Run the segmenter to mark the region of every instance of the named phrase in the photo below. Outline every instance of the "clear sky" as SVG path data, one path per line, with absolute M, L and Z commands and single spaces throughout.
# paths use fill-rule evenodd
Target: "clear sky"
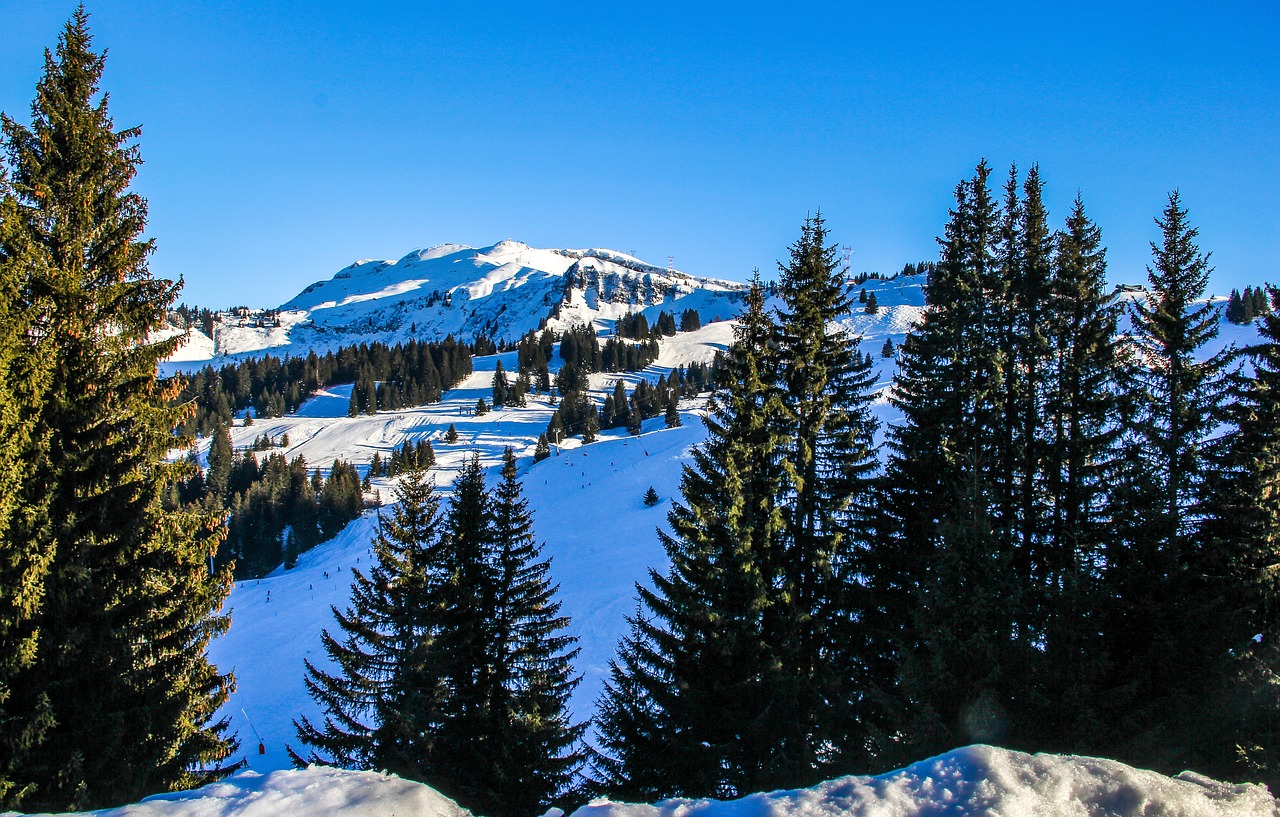
M 1280 2 L 870 3 L 441 3 L 90 0 L 95 46 L 110 49 L 104 81 L 117 126 L 142 124 L 140 190 L 150 200 L 150 233 L 159 242 L 152 272 L 187 280 L 182 300 L 207 306 L 274 306 L 358 258 L 397 258 L 413 249 L 450 241 L 484 247 L 509 236 L 539 247 L 608 247 L 699 274 L 742 279 L 757 265 L 768 278 L 808 212 L 821 207 L 838 243 L 854 247 L 853 270 L 893 271 L 907 261 L 933 258 L 954 187 L 985 156 L 1001 178 L 1010 163 L 1040 163 L 1056 225 L 1079 189 L 1108 246 L 1112 281 L 1142 281 L 1157 213 L 1177 186 L 1215 266 L 1217 291 L 1280 277 Z M 25 122 L 43 56 L 74 7 L 69 0 L 0 0 L 0 109 Z

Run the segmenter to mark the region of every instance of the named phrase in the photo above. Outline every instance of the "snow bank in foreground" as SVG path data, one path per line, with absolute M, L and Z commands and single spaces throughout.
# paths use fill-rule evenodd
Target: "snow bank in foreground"
M 137 804 L 90 813 L 104 817 L 355 817 L 468 817 L 469 813 L 430 787 L 394 776 L 371 772 L 346 771 L 321 767 L 312 767 L 304 770 L 281 770 L 265 775 L 247 771 L 197 790 L 152 796 Z
M 1105 817 L 1139 817 L 1277 817 L 1277 804 L 1262 786 L 1222 784 L 1187 772 L 1174 779 L 1111 761 L 1084 757 L 1024 754 L 986 746 L 970 746 L 876 777 L 846 777 L 805 789 L 752 795 L 735 801 L 676 799 L 653 805 L 636 805 L 597 801 L 574 812 L 573 817 L 895 817 Z M 468 812 L 427 786 L 389 775 L 313 767 L 262 774 L 247 771 L 199 790 L 151 797 L 139 804 L 93 813 L 106 817 L 353 817 L 357 815 L 395 815 L 399 817 L 467 817 Z
M 999 817 L 1083 817 L 1155 815 L 1162 817 L 1250 817 L 1277 814 L 1276 801 L 1260 786 L 1222 784 L 1187 772 L 1174 779 L 1102 759 L 1051 755 L 1031 755 L 985 746 L 970 746 L 876 777 L 846 777 L 805 789 L 752 795 L 735 801 L 673 799 L 653 806 L 596 802 L 575 812 L 573 817 L 831 817 L 933 817 L 971 815 Z

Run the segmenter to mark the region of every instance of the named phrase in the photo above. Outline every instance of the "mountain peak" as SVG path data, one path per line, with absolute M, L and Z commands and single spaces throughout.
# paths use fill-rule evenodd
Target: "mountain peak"
M 661 311 L 677 312 L 693 308 L 707 320 L 734 315 L 742 284 L 690 275 L 647 263 L 631 255 L 603 248 L 581 249 L 536 248 L 512 238 L 481 248 L 450 242 L 412 251 L 395 261 L 364 259 L 345 267 L 330 278 L 313 283 L 272 313 L 221 316 L 214 338 L 217 356 L 270 351 L 274 354 L 303 354 L 363 341 L 400 342 L 415 338 L 432 341 L 450 335 L 468 341 L 480 336 L 511 341 L 545 325 L 557 328 L 592 322 L 605 329 L 627 312 L 646 312 L 652 322 Z

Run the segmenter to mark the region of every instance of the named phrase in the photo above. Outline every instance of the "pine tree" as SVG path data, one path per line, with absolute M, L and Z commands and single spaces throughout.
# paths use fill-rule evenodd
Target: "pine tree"
M 568 794 L 584 756 L 579 742 L 586 726 L 569 722 L 568 698 L 580 680 L 574 676 L 571 663 L 576 656 L 575 638 L 564 633 L 570 621 L 560 614 L 560 602 L 555 599 L 556 587 L 549 579 L 550 559 L 544 560 L 533 534 L 533 522 L 517 476 L 514 450 L 506 448 L 500 482 L 493 495 L 494 606 L 492 612 L 492 659 L 495 668 L 486 709 L 492 719 L 485 740 L 485 767 L 475 770 L 473 788 L 485 790 L 472 807 L 495 817 L 521 817 L 542 812 Z
M 5 741 L 0 766 L 24 808 L 59 810 L 127 802 L 158 790 L 182 788 L 218 779 L 230 770 L 222 764 L 235 747 L 213 715 L 227 698 L 232 680 L 208 663 L 204 647 L 229 621 L 215 614 L 229 589 L 229 572 L 209 576 L 207 564 L 222 534 L 216 519 L 189 512 L 163 512 L 168 483 L 179 480 L 185 464 L 165 462 L 168 449 L 187 444 L 171 432 L 185 423 L 185 408 L 170 406 L 182 384 L 157 381 L 156 370 L 182 338 L 149 343 L 175 300 L 176 285 L 150 277 L 145 264 L 153 244 L 140 238 L 146 219 L 146 201 L 128 190 L 138 163 L 137 129 L 114 130 L 104 97 L 96 99 L 104 58 L 92 51 L 87 15 L 82 6 L 68 23 L 38 85 L 30 129 L 5 116 L 3 127 L 17 205 L 15 246 L 40 247 L 37 263 L 23 264 L 20 292 L 48 294 L 21 304 L 36 334 L 50 340 L 50 364 L 58 373 L 35 424 L 35 438 L 49 441 L 29 471 L 48 495 L 48 508 L 36 525 L 39 552 L 53 553 L 38 615 L 40 638 L 31 664 L 11 679 L 8 712 L 25 718 L 36 712 L 49 714 L 48 729 L 22 746 Z
M 1238 324 L 1246 323 L 1243 303 L 1241 294 L 1238 289 L 1233 288 L 1228 296 L 1228 300 L 1225 310 L 1225 316 L 1230 322 Z
M 642 427 L 643 415 L 638 401 L 633 393 L 629 406 L 627 414 L 627 427 L 628 433 L 632 436 L 639 436 L 642 432 Z M 636 388 L 639 389 L 639 383 Z
M 659 535 L 672 563 L 668 575 L 651 572 L 654 590 L 639 587 L 640 607 L 611 667 L 596 723 L 601 751 L 591 759 L 599 786 L 614 797 L 645 802 L 676 794 L 728 796 L 772 785 L 790 765 L 782 738 L 790 734 L 792 700 L 782 682 L 781 645 L 769 644 L 764 618 L 769 605 L 785 603 L 769 584 L 781 569 L 783 517 L 779 501 L 784 480 L 777 418 L 782 412 L 768 353 L 775 327 L 764 309 L 764 289 L 756 276 L 725 365 L 725 383 L 706 419 L 708 440 L 693 449 L 693 464 L 686 466 L 681 483 L 682 502 L 675 503 L 668 517 L 674 533 Z
M 1254 288 L 1254 301 L 1253 308 L 1255 316 L 1263 316 L 1271 313 L 1271 304 L 1266 289 L 1261 286 Z
M 679 412 L 677 392 L 673 390 L 667 402 L 664 418 L 665 424 L 667 428 L 676 428 L 681 426 L 682 422 Z
M 661 501 L 659 496 L 654 488 L 650 486 L 643 495 L 642 500 L 645 507 L 655 507 Z
M 458 440 L 458 433 L 453 423 L 451 423 L 445 433 L 444 441 L 448 444 L 455 444 Z
M 956 186 L 956 202 L 941 242 L 941 260 L 930 273 L 923 319 L 901 348 L 899 369 L 890 401 L 902 411 L 904 422 L 888 430 L 889 454 L 882 483 L 875 546 L 867 551 L 863 571 L 875 602 L 868 615 L 870 643 L 866 662 L 880 765 L 885 766 L 964 743 L 1002 738 L 990 732 L 1023 691 L 1008 669 L 1025 666 L 1026 636 L 1013 626 L 1023 603 L 1006 536 L 993 522 L 1004 474 L 996 467 L 1008 461 L 1003 379 L 1009 336 L 1002 329 L 1007 273 L 996 257 L 997 243 L 1017 248 L 1017 216 L 1006 220 L 1008 238 L 1001 242 L 999 210 L 988 187 L 989 167 L 982 161 L 972 178 Z M 997 597 L 999 605 L 979 606 Z
M 867 296 L 864 310 L 866 314 L 874 315 L 878 314 L 879 308 L 876 295 L 873 291 Z
M 492 660 L 492 622 L 488 614 L 494 609 L 496 589 L 492 506 L 477 453 L 473 453 L 465 462 L 456 480 L 445 516 L 445 542 L 447 551 L 442 564 L 448 569 L 448 584 L 435 603 L 440 607 L 442 628 L 437 642 L 448 668 L 446 676 L 449 693 L 442 705 L 442 719 L 437 729 L 429 777 L 418 777 L 468 808 L 487 801 L 487 783 L 477 771 L 488 767 L 490 714 L 487 708 L 497 670 Z
M 1044 656 L 1034 677 L 1040 702 L 1026 718 L 1036 724 L 1044 745 L 1060 751 L 1081 752 L 1095 751 L 1105 733 L 1100 686 L 1108 658 L 1106 644 L 1100 636 L 1101 571 L 1111 534 L 1111 486 L 1115 477 L 1115 449 L 1119 433 L 1119 392 L 1114 342 L 1118 309 L 1110 303 L 1105 281 L 1106 266 L 1100 231 L 1086 215 L 1082 199 L 1077 195 L 1064 231 L 1057 235 L 1047 325 L 1053 356 L 1046 378 L 1047 394 L 1043 422 L 1049 433 L 1044 459 L 1043 490 L 1047 504 L 1040 584 L 1046 596 L 1037 627 L 1043 634 Z
M 1028 628 L 1040 617 L 1034 605 L 1043 603 L 1040 589 L 1049 583 L 1042 570 L 1048 560 L 1040 551 L 1044 538 L 1044 521 L 1047 512 L 1042 500 L 1041 467 L 1048 445 L 1043 418 L 1046 389 L 1042 374 L 1051 367 L 1052 340 L 1049 335 L 1054 237 L 1050 229 L 1042 198 L 1043 186 L 1037 166 L 1032 165 L 1022 186 L 1023 197 L 1017 209 L 1018 223 L 1012 237 L 1017 246 L 1009 280 L 1008 314 L 1012 319 L 1011 347 L 1007 349 L 1003 377 L 1012 434 L 1008 453 L 1000 459 L 1010 465 L 1004 475 L 1010 512 L 1000 521 L 1011 537 L 1016 569 L 1031 587 L 1021 627 Z M 1017 177 L 1011 173 L 1010 188 Z
M 778 770 L 776 784 L 799 785 L 819 779 L 821 774 L 858 763 L 864 742 L 857 734 L 855 704 L 863 679 L 854 647 L 862 635 L 844 630 L 858 615 L 855 554 L 868 539 L 872 480 L 878 464 L 874 442 L 877 422 L 870 409 L 874 379 L 870 360 L 859 353 L 857 339 L 829 327 L 851 307 L 835 244 L 826 245 L 827 229 L 820 213 L 807 220 L 786 264 L 780 263 L 779 294 L 783 300 L 773 350 L 785 414 L 779 420 L 785 447 L 786 499 L 783 512 L 786 523 L 785 548 L 778 563 L 780 575 L 771 577 L 789 602 L 772 607 L 766 619 L 769 644 L 783 651 L 779 657 L 792 675 L 786 680 L 795 708 L 791 734 L 780 737 L 791 768 Z
M 1200 533 L 1208 497 L 1208 448 L 1223 400 L 1230 349 L 1202 358 L 1201 351 L 1218 333 L 1217 308 L 1209 303 L 1199 304 L 1212 270 L 1195 242 L 1197 235 L 1175 190 L 1157 223 L 1162 241 L 1152 244 L 1153 264 L 1148 270 L 1151 299 L 1134 303 L 1130 344 L 1131 378 L 1124 391 L 1133 398 L 1125 413 L 1120 506 L 1117 511 L 1119 541 L 1106 555 L 1105 596 L 1112 600 L 1103 623 L 1116 655 L 1108 729 L 1121 740 L 1112 750 L 1120 758 L 1164 769 L 1183 764 L 1176 751 L 1195 743 L 1194 721 L 1185 714 L 1195 711 L 1207 676 L 1214 671 L 1215 621 L 1206 613 L 1218 604 L 1204 578 L 1218 557 Z
M 306 759 L 290 750 L 296 763 L 317 762 L 348 768 L 385 769 L 419 781 L 429 779 L 435 748 L 435 734 L 443 718 L 447 664 L 437 643 L 442 627 L 441 596 L 450 579 L 447 546 L 441 535 L 443 524 L 435 489 L 423 471 L 412 470 L 396 483 L 393 515 L 381 524 L 374 542 L 375 562 L 367 575 L 354 567 L 350 607 L 343 611 L 332 608 L 342 637 L 323 631 L 322 644 L 338 670 L 332 674 L 306 661 L 306 687 L 325 712 L 324 724 L 313 724 L 305 716 L 294 722 L 299 739 L 312 748 Z
M 507 381 L 506 374 L 501 361 L 499 359 L 496 363 L 492 386 L 492 405 L 496 408 L 500 408 L 507 404 L 509 387 Z
M 600 429 L 600 419 L 599 414 L 592 403 L 587 402 L 582 412 L 582 435 L 584 444 L 589 444 L 597 440 Z
M 886 337 L 885 344 L 882 346 L 881 353 L 882 358 L 892 358 L 896 352 L 891 337 Z
M 49 340 L 32 342 L 29 320 L 49 307 L 24 299 L 23 282 L 48 261 L 42 247 L 19 228 L 18 203 L 8 188 L 7 177 L 0 170 L 0 381 L 7 385 L 0 393 L 0 809 L 18 805 L 33 789 L 34 781 L 14 777 L 16 761 L 37 746 L 51 725 L 47 699 L 15 702 L 10 688 L 11 678 L 20 681 L 35 665 L 40 636 L 39 615 L 43 593 L 53 555 L 53 542 L 39 526 L 46 520 L 43 488 L 33 485 L 27 464 L 42 461 L 43 439 L 37 436 L 39 412 L 49 385 Z
M 1280 596 L 1272 574 L 1280 559 L 1280 317 L 1268 310 L 1259 323 L 1260 342 L 1246 350 L 1253 365 L 1252 375 L 1235 374 L 1231 379 L 1231 398 L 1224 417 L 1230 430 L 1212 442 L 1207 518 L 1201 529 L 1212 557 L 1204 566 L 1205 591 L 1212 605 L 1204 611 L 1215 622 L 1212 658 L 1217 667 L 1203 696 L 1188 717 L 1198 723 L 1197 739 L 1185 761 L 1220 779 L 1256 779 L 1274 790 L 1280 782 L 1280 681 Z
M 417 442 L 415 450 L 415 459 L 417 467 L 425 469 L 435 465 L 436 459 L 434 450 L 429 439 L 422 439 Z
M 549 442 L 545 433 L 540 434 L 536 443 L 533 456 L 536 463 L 549 457 L 551 453 Z
M 227 500 L 229 482 L 234 456 L 229 428 L 221 422 L 216 422 L 211 436 L 208 457 L 208 471 L 206 479 L 209 494 L 222 506 Z

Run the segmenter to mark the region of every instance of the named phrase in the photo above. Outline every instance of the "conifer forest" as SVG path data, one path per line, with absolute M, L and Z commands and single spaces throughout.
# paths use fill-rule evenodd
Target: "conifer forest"
M 1214 299 L 1192 200 L 1175 189 L 1154 206 L 1145 280 L 1120 288 L 1084 189 L 1064 213 L 1045 205 L 1048 168 L 977 166 L 954 187 L 934 258 L 889 275 L 852 273 L 822 210 L 796 214 L 797 234 L 773 269 L 713 296 L 675 288 L 641 299 L 666 270 L 616 255 L 612 275 L 587 280 L 600 255 L 567 256 L 563 301 L 520 332 L 422 333 L 330 339 L 304 352 L 228 354 L 182 370 L 164 368 L 192 332 L 223 332 L 220 311 L 178 304 L 182 283 L 152 275 L 147 201 L 136 190 L 142 130 L 117 126 L 101 83 L 106 59 L 80 6 L 47 54 L 29 114 L 3 116 L 0 236 L 0 810 L 59 811 L 105 808 L 220 781 L 251 766 L 262 737 L 232 725 L 238 667 L 218 665 L 209 648 L 237 622 L 232 590 L 319 565 L 321 546 L 336 540 L 368 548 L 322 577 L 343 590 L 294 672 L 311 708 L 286 713 L 290 762 L 394 773 L 429 785 L 479 816 L 527 817 L 601 798 L 648 803 L 675 797 L 730 799 L 857 774 L 880 774 L 969 744 L 1107 758 L 1170 775 L 1188 769 L 1221 780 L 1280 785 L 1280 290 L 1262 281 Z M 573 703 L 589 667 L 557 575 L 572 568 L 549 535 L 579 523 L 550 516 L 530 499 L 556 491 L 609 481 L 606 504 L 643 519 L 662 558 L 640 574 L 588 716 Z M 866 339 L 848 326 L 891 318 L 894 281 L 922 281 L 923 305 L 903 336 Z M 323 423 L 353 430 L 342 455 L 314 461 Z M 480 295 L 424 293 L 421 310 L 480 309 Z M 673 469 L 669 483 L 625 474 L 622 445 L 647 467 Z M 652 440 L 694 424 L 697 442 L 669 454 Z M 608 532 L 598 546 L 618 555 L 634 544 Z M 421 414 L 469 388 L 450 414 Z M 580 300 L 605 318 L 569 322 Z M 332 414 L 306 413 L 322 397 L 339 404 Z M 568 451 L 602 462 L 569 469 Z

